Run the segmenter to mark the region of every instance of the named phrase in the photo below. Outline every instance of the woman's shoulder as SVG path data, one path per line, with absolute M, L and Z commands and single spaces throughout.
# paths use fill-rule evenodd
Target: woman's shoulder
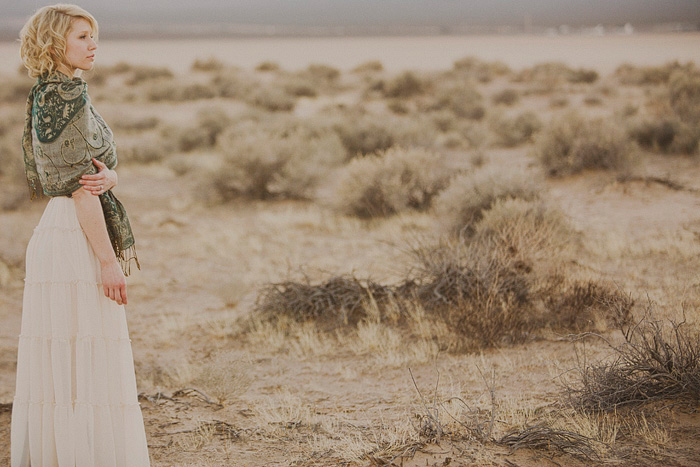
M 87 92 L 87 84 L 80 78 L 71 79 L 60 73 L 55 73 L 44 77 L 40 77 L 33 91 L 34 95 L 32 111 L 33 125 L 41 142 L 51 142 L 56 139 L 71 121 L 86 105 L 90 101 Z

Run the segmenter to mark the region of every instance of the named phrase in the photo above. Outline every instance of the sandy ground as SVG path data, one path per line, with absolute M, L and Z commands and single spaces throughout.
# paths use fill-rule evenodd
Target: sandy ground
M 130 278 L 128 318 L 149 445 L 153 466 L 199 466 L 386 465 L 390 459 L 403 466 L 482 465 L 524 466 L 596 464 L 571 457 L 524 449 L 513 453 L 503 447 L 457 438 L 422 444 L 411 443 L 428 401 L 458 397 L 485 411 L 492 404 L 483 373 L 494 375 L 493 391 L 502 410 L 515 412 L 547 407 L 561 397 L 558 375 L 577 365 L 576 347 L 560 336 L 468 355 L 431 354 L 409 339 L 398 347 L 358 353 L 350 342 L 311 332 L 303 339 L 289 341 L 269 331 L 244 339 L 237 338 L 235 320 L 249 313 L 261 286 L 306 271 L 315 281 L 332 274 L 352 273 L 390 282 L 400 275 L 404 243 L 417 235 L 435 235 L 437 223 L 430 213 L 407 214 L 371 222 L 340 216 L 321 203 L 294 201 L 264 202 L 239 201 L 212 207 L 197 201 L 198 180 L 189 182 L 160 166 L 126 166 L 120 169 L 119 197 L 127 207 L 138 239 L 142 270 Z M 700 284 L 697 269 L 700 252 L 700 165 L 695 158 L 640 153 L 632 173 L 640 180 L 620 183 L 612 174 L 593 172 L 544 183 L 553 201 L 561 207 L 585 239 L 576 263 L 582 275 L 613 280 L 641 301 L 655 300 L 663 317 L 678 317 L 682 307 L 690 321 L 699 322 Z M 0 465 L 9 464 L 9 406 L 13 396 L 17 337 L 20 325 L 24 250 L 46 202 L 38 200 L 20 211 L 0 212 L 0 256 L 11 266 L 0 295 Z M 626 454 L 616 457 L 615 465 L 700 465 L 700 418 L 694 410 L 685 407 L 661 411 L 666 431 L 655 446 L 627 440 Z M 224 405 L 206 399 L 198 390 L 196 372 L 209 365 L 234 371 L 224 392 Z M 512 149 L 486 149 L 489 164 L 533 165 L 528 145 Z M 590 358 L 602 357 L 609 351 L 600 341 L 589 342 Z M 682 185 L 681 190 L 641 178 L 658 175 Z M 525 102 L 532 108 L 545 107 L 545 97 Z M 404 452 L 381 451 L 405 442 Z M 104 105 L 101 112 L 106 116 L 115 109 Z M 362 458 L 347 463 L 353 452 Z

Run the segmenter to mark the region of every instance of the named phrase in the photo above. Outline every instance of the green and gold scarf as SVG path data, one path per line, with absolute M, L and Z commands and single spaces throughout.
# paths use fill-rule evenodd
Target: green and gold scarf
M 32 199 L 38 196 L 69 196 L 83 185 L 78 182 L 83 174 L 95 174 L 97 170 L 91 158 L 96 158 L 112 170 L 117 164 L 117 155 L 112 131 L 93 107 L 87 92 L 87 84 L 80 78 L 70 78 L 58 71 L 47 76 L 40 76 L 28 95 L 26 107 L 25 126 L 22 141 L 26 174 Z M 135 251 L 133 234 L 125 209 L 110 190 L 99 196 L 110 240 L 116 255 L 126 275 L 130 272 L 130 262 L 133 258 L 140 269 Z

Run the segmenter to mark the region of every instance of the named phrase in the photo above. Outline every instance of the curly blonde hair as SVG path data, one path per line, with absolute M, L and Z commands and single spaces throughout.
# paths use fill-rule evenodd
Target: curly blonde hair
M 97 22 L 92 15 L 77 5 L 69 4 L 57 4 L 49 6 L 42 7 L 29 19 L 20 32 L 20 38 L 21 42 L 20 51 L 21 58 L 28 71 L 29 76 L 33 78 L 56 71 L 61 64 L 66 62 L 66 38 L 72 26 L 73 21 L 79 18 L 85 19 L 90 25 L 96 41 L 99 28 Z

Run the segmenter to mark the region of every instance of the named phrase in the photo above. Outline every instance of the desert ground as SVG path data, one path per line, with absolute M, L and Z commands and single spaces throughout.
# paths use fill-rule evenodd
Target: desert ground
M 327 62 L 290 61 L 278 52 L 241 60 L 205 49 L 162 62 L 134 60 L 123 50 L 84 76 L 94 105 L 115 132 L 119 154 L 117 195 L 129 211 L 142 268 L 129 277 L 128 317 L 141 403 L 153 466 L 381 466 L 700 465 L 700 276 L 700 70 L 691 59 L 700 48 L 700 35 L 679 35 L 682 47 L 649 46 L 612 37 L 609 56 L 602 38 L 594 38 L 585 62 L 574 48 L 557 48 L 559 56 L 513 54 L 499 60 L 500 39 L 491 37 L 493 55 L 435 53 L 431 67 L 357 52 L 350 67 L 326 50 Z M 23 288 L 25 248 L 47 201 L 29 201 L 19 146 L 30 79 L 12 67 L 3 70 L 0 114 L 0 464 L 9 465 L 9 435 Z

